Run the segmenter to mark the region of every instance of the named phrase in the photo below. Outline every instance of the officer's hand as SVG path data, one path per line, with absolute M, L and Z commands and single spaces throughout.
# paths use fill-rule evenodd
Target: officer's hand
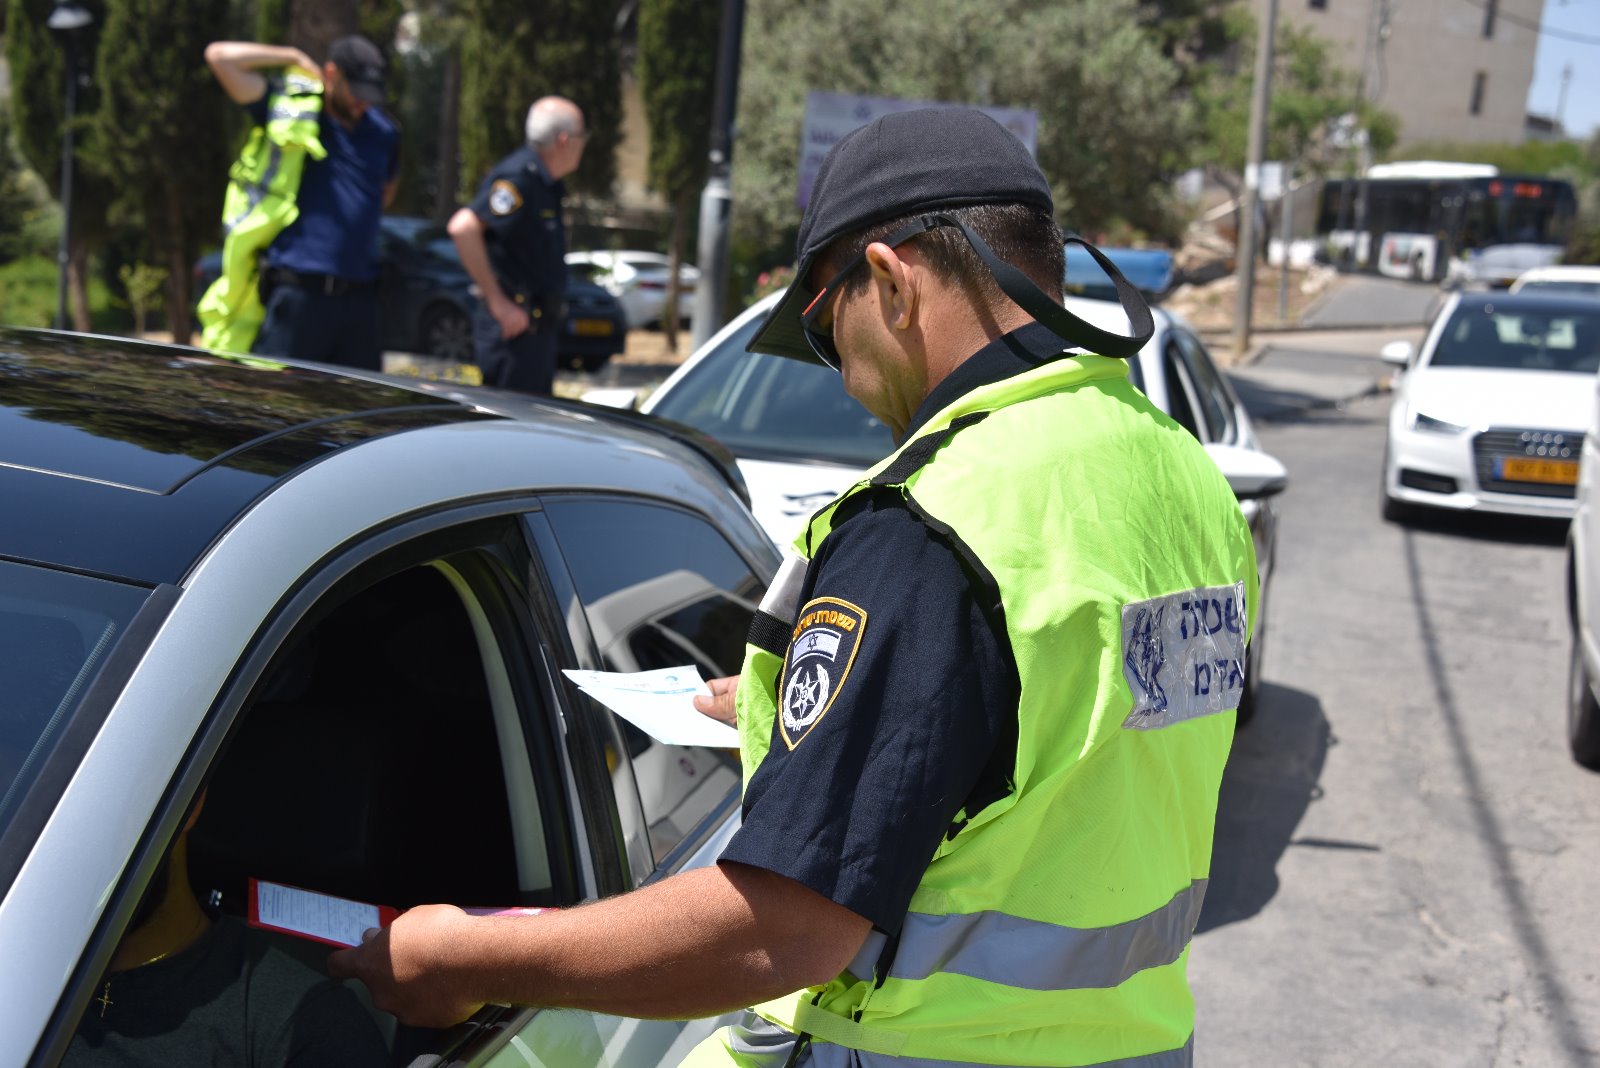
M 462 945 L 457 933 L 473 919 L 451 905 L 427 905 L 406 911 L 387 928 L 367 930 L 361 946 L 337 952 L 328 957 L 328 973 L 337 979 L 355 977 L 369 988 L 374 1006 L 393 1015 L 406 1025 L 436 1028 L 453 1026 L 475 1014 L 483 1005 L 462 992 L 454 974 L 452 953 Z
M 508 298 L 503 297 L 489 304 L 489 311 L 499 325 L 502 339 L 512 339 L 528 331 L 531 325 L 531 319 L 527 310 Z
M 693 701 L 696 710 L 709 717 L 731 726 L 736 726 L 735 698 L 737 688 L 738 676 L 710 680 L 707 685 L 711 691 L 712 697 L 696 696 Z
M 312 74 L 320 74 L 322 67 L 313 60 L 303 50 L 295 49 L 290 65 L 299 67 Z

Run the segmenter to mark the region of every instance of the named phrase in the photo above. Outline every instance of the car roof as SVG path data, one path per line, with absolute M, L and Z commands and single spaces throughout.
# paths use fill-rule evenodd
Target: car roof
M 1600 266 L 1576 265 L 1553 265 L 1530 269 L 1519 276 L 1518 282 L 1553 280 L 1567 280 L 1600 281 Z
M 650 428 L 599 416 L 582 405 L 521 400 L 514 411 L 397 380 L 303 363 L 211 354 L 200 350 L 93 336 L 0 328 L 0 501 L 0 557 L 151 585 L 179 582 L 224 530 L 298 470 L 376 438 L 473 423 L 518 424 L 542 440 L 560 438 L 563 449 L 582 448 L 598 456 L 612 452 L 689 454 L 692 448 Z M 595 463 L 596 471 L 628 471 L 628 465 Z
M 1459 293 L 1456 309 L 1485 311 L 1526 312 L 1540 312 L 1551 315 L 1568 314 L 1582 314 L 1593 315 L 1596 311 L 1596 303 L 1593 298 L 1577 294 L 1535 289 L 1515 292 L 1503 291 L 1486 292 L 1472 291 Z

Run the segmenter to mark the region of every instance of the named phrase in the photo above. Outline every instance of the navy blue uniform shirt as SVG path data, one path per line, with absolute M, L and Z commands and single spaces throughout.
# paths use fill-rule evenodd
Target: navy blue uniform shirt
M 743 823 L 721 858 L 757 866 L 795 880 L 868 920 L 885 933 L 898 933 L 911 898 L 942 837 L 959 831 L 956 819 L 964 808 L 969 817 L 1009 791 L 1015 762 L 1020 684 L 1003 623 L 991 614 L 994 597 L 951 540 L 913 514 L 898 491 L 866 491 L 841 507 L 803 582 L 800 613 L 780 686 L 770 754 L 753 776 L 745 797 Z M 980 349 L 935 389 L 914 414 L 908 435 L 964 394 L 1031 369 L 1063 353 L 1065 345 L 1045 327 L 1032 323 Z
M 378 277 L 378 239 L 384 188 L 398 173 L 399 126 L 378 107 L 369 108 L 351 130 L 328 115 L 326 100 L 319 119 L 319 136 L 329 155 L 321 162 L 307 157 L 296 201 L 299 209 L 299 218 L 275 238 L 268 251 L 268 265 L 303 273 L 328 275 L 360 282 Z M 266 95 L 245 107 L 257 125 L 267 122 L 270 96 L 281 91 L 281 85 L 271 80 Z
M 531 299 L 559 298 L 566 289 L 566 239 L 562 214 L 563 183 L 550 177 L 535 149 L 525 146 L 500 160 L 483 181 L 470 207 L 484 225 L 487 251 L 494 273 L 507 294 Z

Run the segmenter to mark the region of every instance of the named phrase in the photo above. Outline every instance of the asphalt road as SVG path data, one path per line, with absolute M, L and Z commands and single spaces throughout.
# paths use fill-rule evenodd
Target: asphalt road
M 1309 308 L 1301 318 L 1304 325 L 1321 329 L 1383 324 L 1408 326 L 1421 324 L 1427 319 L 1439 292 L 1435 285 L 1373 276 L 1344 276 L 1322 301 Z
M 1406 528 L 1383 523 L 1378 514 L 1378 474 L 1388 402 L 1384 395 L 1338 401 L 1365 391 L 1380 371 L 1371 356 L 1387 336 L 1373 335 L 1367 356 L 1318 352 L 1305 338 L 1289 338 L 1238 375 L 1247 405 L 1274 404 L 1275 420 L 1258 427 L 1264 445 L 1291 469 L 1291 487 L 1280 499 L 1280 558 L 1272 586 L 1263 701 L 1256 722 L 1239 733 L 1222 789 L 1212 880 L 1189 968 L 1199 1003 L 1196 1062 L 1205 1068 L 1308 1066 L 1572 1066 L 1600 1064 L 1600 894 L 1600 777 L 1571 763 L 1564 742 L 1564 693 L 1569 637 L 1563 601 L 1564 528 L 1525 521 L 1442 520 Z

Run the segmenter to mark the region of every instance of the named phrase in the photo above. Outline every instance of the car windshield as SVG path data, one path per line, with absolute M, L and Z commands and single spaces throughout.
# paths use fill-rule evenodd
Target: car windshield
M 1523 292 L 1537 291 L 1542 294 L 1553 295 L 1560 294 L 1565 295 L 1600 296 L 1600 281 L 1562 280 L 1548 279 L 1546 280 L 1531 280 L 1522 284 L 1518 291 Z
M 1575 302 L 1571 304 L 1542 303 L 1536 306 L 1518 306 L 1513 299 L 1460 306 L 1447 324 L 1428 365 L 1435 367 L 1458 367 L 1557 371 L 1593 374 L 1600 368 L 1600 303 L 1586 308 Z
M 148 589 L 0 560 L 0 834 L 4 833 L 78 706 L 107 653 L 149 594 Z
M 743 351 L 763 320 L 757 316 L 730 335 L 656 402 L 651 413 L 689 425 L 723 442 L 736 456 L 759 459 L 827 461 L 855 466 L 870 466 L 894 450 L 891 431 L 845 393 L 840 375 L 819 365 Z

